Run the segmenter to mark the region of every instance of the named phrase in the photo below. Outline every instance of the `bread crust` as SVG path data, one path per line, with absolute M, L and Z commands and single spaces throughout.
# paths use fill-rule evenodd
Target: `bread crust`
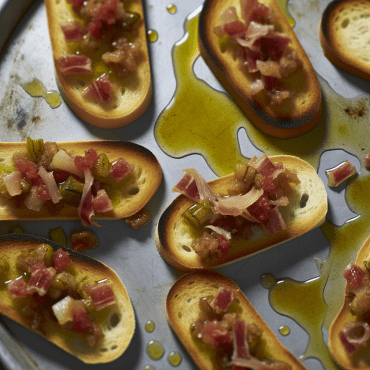
M 211 259 L 203 260 L 198 256 L 190 246 L 195 237 L 200 237 L 200 231 L 189 225 L 180 215 L 194 203 L 183 195 L 178 196 L 169 206 L 161 216 L 156 229 L 156 245 L 159 252 L 166 261 L 178 270 L 185 271 L 215 268 L 246 258 L 303 234 L 314 228 L 319 226 L 324 222 L 327 211 L 327 195 L 324 185 L 313 167 L 302 159 L 292 156 L 281 155 L 269 157 L 272 162 L 281 162 L 288 169 L 297 174 L 301 182 L 290 199 L 288 206 L 281 209 L 287 228 L 271 236 L 267 235 L 256 227 L 250 240 L 240 240 L 232 241 L 231 247 L 222 261 L 218 256 Z M 234 178 L 234 173 L 209 182 L 210 186 L 217 193 L 227 189 Z M 304 208 L 300 207 L 302 197 L 309 196 Z
M 135 165 L 134 176 L 127 184 L 127 188 L 122 192 L 119 204 L 111 211 L 96 214 L 93 219 L 121 219 L 133 215 L 142 209 L 146 205 L 156 192 L 162 180 L 162 169 L 157 159 L 151 151 L 135 143 L 120 141 L 80 141 L 76 142 L 58 142 L 58 148 L 70 153 L 83 156 L 86 150 L 93 148 L 99 154 L 106 154 L 109 160 L 113 162 L 120 157 Z M 25 206 L 18 208 L 15 207 L 13 201 L 0 197 L 0 220 L 35 220 L 46 219 L 50 220 L 71 219 L 79 219 L 77 208 L 66 204 L 58 215 L 51 215 L 44 206 L 39 212 L 27 209 Z M 13 155 L 18 152 L 25 152 L 27 143 L 0 143 L 0 157 L 2 160 L 0 167 L 14 167 L 13 160 Z
M 306 369 L 298 359 L 287 349 L 281 344 L 276 336 L 252 305 L 240 289 L 233 281 L 221 274 L 213 271 L 198 271 L 190 273 L 184 275 L 177 280 L 171 288 L 166 299 L 166 312 L 169 323 L 181 341 L 184 346 L 201 370 L 222 369 L 215 360 L 212 350 L 201 344 L 196 342 L 191 334 L 190 327 L 198 318 L 198 303 L 200 298 L 208 296 L 215 296 L 220 287 L 235 290 L 235 297 L 239 302 L 241 309 L 239 312 L 239 319 L 249 323 L 255 323 L 259 328 L 263 330 L 262 339 L 264 341 L 266 353 L 272 356 L 274 360 L 286 362 L 291 365 L 293 370 Z
M 110 104 L 99 104 L 86 100 L 82 95 L 82 90 L 87 86 L 81 86 L 81 78 L 77 75 L 64 75 L 60 73 L 57 61 L 63 55 L 70 54 L 65 38 L 60 26 L 61 23 L 75 18 L 72 8 L 66 0 L 45 0 L 45 4 L 49 31 L 58 86 L 65 101 L 79 118 L 93 126 L 105 128 L 118 128 L 127 125 L 140 117 L 147 109 L 150 103 L 152 95 L 152 85 L 149 56 L 148 52 L 142 0 L 138 0 L 130 3 L 130 11 L 139 13 L 141 16 L 141 23 L 135 31 L 136 40 L 140 42 L 141 46 L 140 62 L 137 70 L 128 76 L 124 84 L 125 92 L 123 95 L 117 94 L 117 100 Z
M 91 364 L 111 362 L 121 356 L 130 344 L 135 330 L 135 316 L 128 292 L 119 277 L 114 271 L 104 264 L 88 256 L 75 252 L 49 240 L 23 234 L 0 236 L 0 257 L 6 254 L 10 265 L 14 265 L 19 254 L 23 251 L 34 248 L 41 243 L 50 244 L 55 251 L 60 247 L 69 253 L 72 262 L 81 277 L 87 275 L 96 282 L 107 279 L 111 282 L 118 304 L 112 311 L 102 310 L 107 316 L 102 322 L 104 337 L 94 348 L 90 348 L 79 335 L 62 329 L 56 320 L 47 319 L 42 328 L 46 332 L 33 331 L 82 361 Z M 31 330 L 29 321 L 14 308 L 14 303 L 5 287 L 0 292 L 0 313 L 6 316 Z
M 289 36 L 292 49 L 296 50 L 303 64 L 303 68 L 286 79 L 287 86 L 296 93 L 293 97 L 289 98 L 281 105 L 271 105 L 263 93 L 252 95 L 250 85 L 254 79 L 252 75 L 240 69 L 239 61 L 233 57 L 231 52 L 223 52 L 220 47 L 218 37 L 214 32 L 214 28 L 220 24 L 220 16 L 221 12 L 231 6 L 235 7 L 240 15 L 240 5 L 238 0 L 206 0 L 203 6 L 199 21 L 199 46 L 201 55 L 220 82 L 242 110 L 255 125 L 264 133 L 274 137 L 283 138 L 296 137 L 309 131 L 317 124 L 321 114 L 321 89 L 318 79 L 309 59 L 297 38 L 288 21 L 275 0 L 261 0 L 260 2 L 273 9 L 282 31 Z
M 337 363 L 344 368 L 350 370 L 370 370 L 370 355 L 369 346 L 351 356 L 349 356 L 342 343 L 339 336 L 339 333 L 345 324 L 349 321 L 353 321 L 354 317 L 350 312 L 349 306 L 352 301 L 353 297 L 346 295 L 344 297 L 343 304 L 339 312 L 333 321 L 329 329 L 329 337 L 328 339 L 329 349 L 332 356 Z M 364 261 L 370 262 L 370 238 L 369 236 L 360 249 L 355 260 L 355 264 L 362 267 Z
M 367 0 L 335 0 L 328 5 L 324 12 L 320 23 L 319 34 L 320 41 L 325 55 L 331 62 L 339 68 L 349 73 L 364 79 L 370 82 L 370 61 L 368 57 L 370 49 L 366 36 L 366 32 L 370 33 L 368 26 L 370 14 L 370 2 Z

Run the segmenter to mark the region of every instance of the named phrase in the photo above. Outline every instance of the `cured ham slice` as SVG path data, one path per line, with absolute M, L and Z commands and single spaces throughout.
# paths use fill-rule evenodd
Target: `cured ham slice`
M 364 271 L 358 266 L 351 262 L 351 263 L 347 265 L 343 273 L 344 278 L 345 278 L 351 287 L 352 288 L 356 288 L 361 285 L 364 280 L 366 275 Z
M 47 188 L 53 203 L 58 203 L 62 198 L 58 187 L 52 172 L 49 172 L 44 169 L 45 168 L 41 166 L 39 169 L 38 173 L 44 182 Z
M 103 309 L 108 306 L 116 304 L 116 299 L 113 291 L 111 287 L 107 284 L 100 283 L 93 286 L 88 287 L 88 291 L 97 312 Z
M 110 82 L 109 77 L 108 75 L 104 73 L 104 74 L 91 83 L 92 84 L 85 89 L 84 88 L 83 95 L 87 98 L 93 99 L 96 98 L 100 100 L 98 101 L 104 102 L 108 101 L 110 98 L 114 88 L 113 84 Z
M 104 189 L 100 189 L 95 197 L 94 196 L 92 201 L 94 212 L 107 212 L 113 209 L 113 205 L 106 192 Z
M 65 251 L 61 248 L 60 248 L 54 253 L 53 258 L 53 265 L 56 271 L 59 272 L 63 271 L 67 267 L 70 262 L 69 253 Z
M 94 217 L 93 201 L 92 203 L 93 197 L 91 190 L 94 181 L 94 177 L 92 175 L 90 170 L 86 169 L 84 172 L 85 177 L 85 181 L 84 185 L 83 192 L 80 203 L 78 207 L 78 214 L 81 219 L 83 226 L 89 226 L 93 224 L 98 225 L 90 220 L 93 215 Z
M 224 312 L 225 312 L 233 300 L 234 298 L 234 292 L 231 290 L 226 289 L 222 287 L 221 287 L 216 295 L 210 304 L 213 308 L 219 311 Z
M 58 62 L 61 73 L 65 75 L 70 74 L 92 74 L 92 64 L 91 59 L 83 55 L 66 55 L 59 58 Z
M 330 170 L 325 171 L 328 178 L 328 186 L 331 187 L 335 187 L 339 185 L 347 179 L 354 175 L 356 172 L 356 167 L 354 166 L 347 160 L 336 167 Z
M 36 211 L 40 211 L 40 210 L 45 202 L 45 200 L 41 198 L 38 192 L 38 188 L 37 186 L 33 186 L 30 191 L 24 202 L 25 205 L 28 209 Z
M 7 288 L 10 295 L 12 299 L 25 297 L 30 293 L 27 289 L 27 285 L 22 276 L 21 278 L 12 280 L 11 282 L 7 284 Z
M 118 158 L 112 165 L 110 170 L 110 174 L 112 178 L 116 180 L 118 182 L 132 173 L 134 169 L 134 165 L 131 164 L 126 161 L 122 158 Z
M 39 294 L 39 296 L 44 296 L 47 292 L 53 279 L 56 274 L 56 270 L 52 267 L 50 267 L 46 269 L 39 269 L 32 273 L 31 277 L 28 283 L 28 288 L 27 288 L 30 293 L 34 293 L 35 292 Z
M 178 192 L 185 195 L 186 196 L 190 199 L 197 202 L 200 198 L 199 193 L 194 177 L 188 173 L 185 173 L 185 174 L 178 184 L 176 184 L 172 191 L 174 192 Z
M 265 226 L 266 231 L 269 235 L 273 235 L 280 231 L 284 230 L 286 229 L 286 225 L 282 216 L 278 208 L 279 207 L 275 207 L 270 210 L 270 215 L 268 223 Z
M 65 39 L 67 43 L 74 42 L 82 40 L 82 38 L 87 32 L 86 27 L 80 23 L 76 21 L 67 21 L 69 22 L 64 22 L 60 24 L 63 33 L 65 37 Z

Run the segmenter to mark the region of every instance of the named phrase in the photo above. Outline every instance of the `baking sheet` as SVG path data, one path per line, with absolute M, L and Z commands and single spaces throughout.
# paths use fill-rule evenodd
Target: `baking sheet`
M 152 222 L 139 230 L 133 230 L 122 221 L 101 221 L 101 228 L 96 230 L 100 241 L 99 247 L 89 252 L 91 256 L 104 262 L 116 271 L 128 289 L 135 309 L 137 323 L 135 335 L 127 352 L 119 359 L 111 364 L 95 365 L 95 369 L 124 369 L 143 370 L 147 364 L 157 369 L 174 369 L 166 360 L 171 351 L 178 351 L 183 359 L 177 369 L 195 369 L 195 366 L 167 324 L 164 308 L 166 294 L 179 273 L 166 264 L 155 250 L 154 232 L 159 216 L 175 196 L 171 191 L 172 187 L 182 177 L 182 169 L 194 166 L 209 180 L 216 177 L 203 158 L 197 153 L 179 159 L 167 155 L 156 143 L 153 132 L 157 118 L 166 106 L 171 104 L 176 85 L 171 53 L 175 44 L 186 37 L 183 26 L 186 18 L 199 10 L 203 0 L 173 1 L 178 11 L 173 15 L 167 11 L 168 0 L 145 0 L 144 4 L 147 28 L 158 31 L 158 41 L 149 44 L 154 91 L 152 103 L 146 113 L 135 122 L 121 129 L 106 130 L 90 126 L 79 120 L 63 102 L 58 109 L 51 109 L 44 99 L 30 97 L 20 85 L 36 77 L 42 81 L 48 91 L 57 89 L 43 1 L 29 1 L 30 8 L 12 33 L 9 41 L 5 45 L 6 35 L 0 42 L 4 46 L 0 61 L 0 97 L 1 119 L 0 142 L 25 141 L 27 136 L 53 141 L 117 139 L 136 142 L 150 149 L 157 157 L 162 165 L 164 177 L 161 187 L 148 206 L 153 216 Z M 262 316 L 277 334 L 282 343 L 298 357 L 304 354 L 309 343 L 309 337 L 305 330 L 288 317 L 275 313 L 268 301 L 268 291 L 261 286 L 260 279 L 263 274 L 270 273 L 279 278 L 288 277 L 300 281 L 306 281 L 319 276 L 315 258 L 325 261 L 329 252 L 329 245 L 320 229 L 316 229 L 297 239 L 219 270 L 234 280 L 241 288 Z M 340 71 L 323 57 L 318 38 L 318 27 L 321 15 L 329 0 L 312 1 L 296 0 L 289 2 L 289 9 L 296 22 L 295 30 L 319 76 L 324 90 L 333 89 L 342 96 L 350 98 L 360 95 L 369 97 L 370 84 Z M 32 360 L 30 365 L 40 369 L 84 369 L 89 367 L 60 350 L 37 335 L 4 318 L 4 322 L 10 333 L 10 338 L 0 342 L 0 357 L 5 367 L 10 369 L 25 368 L 9 350 L 12 339 L 16 340 Z M 329 202 L 328 218 L 339 226 L 357 215 L 345 205 L 343 186 L 339 191 L 328 190 Z M 10 33 L 22 14 L 18 0 L 0 0 L 1 32 Z M 46 238 L 50 229 L 61 225 L 68 235 L 75 229 L 81 228 L 80 221 L 62 222 L 22 222 L 25 232 Z M 348 158 L 359 168 L 359 160 L 343 150 L 324 152 L 320 160 L 319 174 L 326 183 L 325 170 Z M 223 90 L 199 57 L 193 67 L 195 75 L 216 89 Z M 249 141 L 246 130 L 238 130 L 238 138 L 241 151 L 245 157 L 260 153 L 263 148 L 257 148 Z M 165 349 L 165 355 L 159 360 L 154 362 L 145 352 L 146 344 L 153 339 L 161 341 Z M 302 361 L 308 369 L 322 369 L 320 362 L 313 357 Z M 4 222 L 0 223 L 0 235 L 5 234 L 16 222 Z M 147 333 L 143 327 L 148 320 L 154 320 L 155 332 Z M 277 330 L 284 325 L 290 327 L 290 334 L 282 337 Z M 10 20 L 11 25 L 3 23 L 4 18 Z

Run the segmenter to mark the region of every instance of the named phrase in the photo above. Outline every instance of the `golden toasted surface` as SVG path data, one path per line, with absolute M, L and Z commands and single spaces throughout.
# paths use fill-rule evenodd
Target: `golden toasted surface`
M 129 345 L 135 330 L 135 318 L 133 308 L 127 290 L 116 273 L 106 265 L 89 257 L 65 248 L 49 240 L 23 234 L 17 234 L 0 237 L 0 259 L 6 258 L 11 268 L 10 273 L 13 279 L 17 277 L 14 268 L 17 259 L 20 253 L 25 250 L 35 248 L 41 243 L 51 244 L 54 250 L 61 248 L 66 250 L 70 255 L 71 261 L 79 278 L 86 276 L 96 282 L 107 279 L 111 282 L 118 304 L 108 307 L 96 314 L 96 319 L 102 326 L 104 337 L 94 348 L 90 348 L 78 334 L 63 330 L 55 319 L 51 320 L 48 315 L 45 316 L 46 320 L 42 327 L 44 331 L 43 333 L 37 331 L 37 333 L 67 352 L 83 361 L 90 364 L 111 362 L 123 354 Z M 30 329 L 30 320 L 21 315 L 19 310 L 15 309 L 16 302 L 12 300 L 5 286 L 1 282 L 0 297 L 0 313 Z
M 254 308 L 246 297 L 236 284 L 228 278 L 216 272 L 210 271 L 198 271 L 192 273 L 186 274 L 179 278 L 174 284 L 167 295 L 166 302 L 166 312 L 169 323 L 181 341 L 200 369 L 204 370 L 217 369 L 222 369 L 216 362 L 214 352 L 207 346 L 195 340 L 191 334 L 190 327 L 198 318 L 198 303 L 200 298 L 210 296 L 214 297 L 220 287 L 235 290 L 235 299 L 238 303 L 235 306 L 235 312 L 239 314 L 239 319 L 244 321 L 249 324 L 254 323 L 263 330 L 262 339 L 264 342 L 264 355 L 277 361 L 282 361 L 291 365 L 293 370 L 306 369 L 279 341 L 276 336 L 266 323 Z
M 140 145 L 128 142 L 118 141 L 80 141 L 78 142 L 62 142 L 58 143 L 58 148 L 70 153 L 83 156 L 86 150 L 95 149 L 98 154 L 106 154 L 109 160 L 113 162 L 120 157 L 135 165 L 135 169 L 133 174 L 123 179 L 114 195 L 113 203 L 115 208 L 107 213 L 96 214 L 95 219 L 117 219 L 129 217 L 142 209 L 149 201 L 156 192 L 162 180 L 162 169 L 157 159 L 152 152 Z M 53 215 L 44 207 L 38 212 L 29 210 L 24 206 L 18 208 L 14 206 L 14 201 L 0 198 L 0 220 L 31 220 L 50 219 L 79 219 L 76 207 L 65 205 L 59 214 Z M 12 167 L 16 170 L 12 159 L 15 152 L 26 152 L 26 143 L 0 143 L 0 157 L 2 160 L 0 167 L 1 173 L 4 168 Z
M 231 247 L 223 260 L 217 257 L 210 259 L 202 260 L 192 247 L 192 241 L 203 233 L 202 229 L 195 229 L 180 216 L 193 204 L 185 195 L 180 195 L 173 201 L 162 215 L 157 226 L 156 237 L 156 243 L 158 251 L 165 260 L 177 269 L 184 271 L 195 269 L 207 269 L 222 266 L 250 256 L 299 236 L 320 225 L 325 219 L 327 211 L 327 194 L 323 183 L 312 166 L 298 157 L 281 155 L 269 157 L 274 162 L 281 162 L 288 169 L 297 175 L 301 182 L 295 189 L 289 200 L 289 205 L 281 209 L 287 228 L 271 236 L 266 234 L 260 228 L 254 228 L 252 237 L 247 240 L 238 239 L 232 242 Z M 234 177 L 234 173 L 214 180 L 209 183 L 216 193 L 226 189 L 230 186 Z
M 60 73 L 57 61 L 61 56 L 68 54 L 72 54 L 68 47 L 63 33 L 60 24 L 76 18 L 73 10 L 66 0 L 45 0 L 46 11 L 57 80 L 63 97 L 66 102 L 79 118 L 94 126 L 105 128 L 117 128 L 128 124 L 139 118 L 146 110 L 150 104 L 152 93 L 152 85 L 149 56 L 147 46 L 146 32 L 144 18 L 143 8 L 141 0 L 130 2 L 129 11 L 139 13 L 141 17 L 141 22 L 139 26 L 135 31 L 135 41 L 139 41 L 141 50 L 138 69 L 121 81 L 117 89 L 119 92 L 124 88 L 124 93 L 117 94 L 116 98 L 107 104 L 99 104 L 88 101 L 82 95 L 83 89 L 87 86 L 84 82 L 84 76 L 74 75 L 64 75 Z
M 341 0 L 339 1 L 332 1 L 325 10 L 321 19 L 320 32 L 320 41 L 325 55 L 333 64 L 349 73 L 370 81 L 370 25 L 369 21 L 370 17 L 370 2 L 366 0 Z
M 356 321 L 356 317 L 350 312 L 350 304 L 354 296 L 346 295 L 344 296 L 343 305 L 338 314 L 331 324 L 329 331 L 329 339 L 328 343 L 330 352 L 336 362 L 345 369 L 352 370 L 370 370 L 370 350 L 369 346 L 365 347 L 357 352 L 353 356 L 349 356 L 342 343 L 339 334 L 344 325 L 349 321 Z M 369 265 L 370 261 L 370 238 L 369 236 L 358 253 L 356 259 L 355 264 L 363 268 L 365 260 Z
M 285 79 L 285 88 L 294 91 L 294 96 L 288 99 L 281 105 L 271 105 L 265 94 L 260 93 L 255 95 L 252 94 L 251 84 L 254 80 L 254 75 L 246 72 L 240 68 L 240 63 L 230 50 L 224 50 L 220 46 L 219 38 L 214 32 L 214 28 L 220 25 L 220 16 L 221 12 L 231 6 L 235 7 L 240 18 L 240 0 L 206 0 L 203 6 L 199 22 L 199 45 L 202 57 L 224 87 L 247 116 L 260 130 L 269 135 L 281 138 L 286 138 L 298 136 L 312 129 L 318 122 L 321 112 L 321 89 L 315 72 L 306 54 L 289 23 L 279 6 L 274 0 L 265 0 L 259 1 L 268 6 L 273 12 L 279 29 L 290 37 L 290 47 L 297 52 L 304 67 Z

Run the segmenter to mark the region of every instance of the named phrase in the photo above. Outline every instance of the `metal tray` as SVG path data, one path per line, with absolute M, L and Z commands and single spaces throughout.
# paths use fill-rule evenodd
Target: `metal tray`
M 182 175 L 182 169 L 194 166 L 209 180 L 216 176 L 202 156 L 196 153 L 177 158 L 167 154 L 158 146 L 153 133 L 158 116 L 172 101 L 176 86 L 172 55 L 172 51 L 178 41 L 186 39 L 185 19 L 199 11 L 203 0 L 173 1 L 178 10 L 173 15 L 167 10 L 168 0 L 144 0 L 147 28 L 158 31 L 158 41 L 149 44 L 154 90 L 153 100 L 147 112 L 135 122 L 121 129 L 109 130 L 92 127 L 79 120 L 64 102 L 56 109 L 51 109 L 44 99 L 30 97 L 20 85 L 36 77 L 43 82 L 47 90 L 57 90 L 44 6 L 42 0 L 0 0 L 0 22 L 1 26 L 0 49 L 2 53 L 0 57 L 0 115 L 1 119 L 0 142 L 24 141 L 27 136 L 53 141 L 116 139 L 135 142 L 149 148 L 158 158 L 163 167 L 164 177 L 161 187 L 148 206 L 153 216 L 152 222 L 139 230 L 132 230 L 122 221 L 100 221 L 102 227 L 96 231 L 101 245 L 88 253 L 107 264 L 117 272 L 129 291 L 136 312 L 137 326 L 132 343 L 124 355 L 111 364 L 94 366 L 98 369 L 122 369 L 143 370 L 147 364 L 157 369 L 173 369 L 166 358 L 173 351 L 178 351 L 183 359 L 177 369 L 195 369 L 196 367 L 167 324 L 164 308 L 165 297 L 172 284 L 180 274 L 164 262 L 155 248 L 154 233 L 159 216 L 175 196 L 170 190 Z M 276 313 L 269 303 L 268 291 L 262 287 L 260 280 L 263 274 L 270 273 L 279 278 L 289 277 L 298 281 L 308 281 L 319 276 L 315 258 L 324 262 L 329 253 L 329 245 L 320 227 L 295 240 L 218 270 L 234 280 L 282 341 L 297 357 L 306 356 L 303 362 L 308 369 L 323 369 L 315 352 L 307 354 L 309 339 L 306 330 L 289 317 Z M 287 6 L 296 23 L 295 30 L 319 76 L 322 85 L 325 105 L 327 93 L 332 90 L 345 98 L 353 98 L 360 95 L 369 98 L 370 84 L 337 69 L 324 57 L 318 38 L 318 30 L 321 14 L 330 0 L 291 0 Z M 6 369 L 84 369 L 88 366 L 70 356 L 30 331 L 1 316 L 0 335 L 0 359 Z M 335 148 L 329 145 L 316 149 L 322 152 L 318 173 L 326 184 L 325 169 L 330 168 L 348 158 L 360 169 L 359 152 L 349 153 L 345 145 Z M 357 215 L 344 203 L 345 186 L 335 191 L 328 189 L 329 207 L 328 219 L 339 226 Z M 266 146 L 283 153 L 288 149 L 278 141 L 267 138 L 259 142 L 249 140 L 246 129 L 240 128 L 237 135 L 241 153 L 247 157 L 265 150 Z M 79 221 L 61 222 L 22 222 L 26 233 L 47 238 L 49 229 L 61 225 L 68 235 L 82 226 Z M 198 58 L 192 68 L 197 77 L 216 89 L 223 90 L 202 60 Z M 165 355 L 155 362 L 146 353 L 146 344 L 155 338 L 164 345 Z M 4 235 L 15 222 L 1 221 L 0 234 Z M 146 332 L 144 326 L 149 319 L 155 322 L 155 330 L 151 333 Z M 284 336 L 279 333 L 279 328 L 284 325 L 290 328 L 290 335 Z M 323 338 L 328 333 L 323 327 Z

